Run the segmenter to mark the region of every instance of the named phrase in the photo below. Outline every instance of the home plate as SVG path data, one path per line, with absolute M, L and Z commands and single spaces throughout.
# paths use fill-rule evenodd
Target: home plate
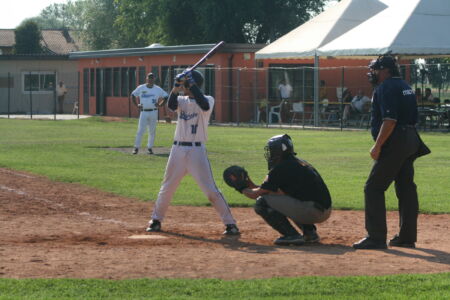
M 166 239 L 167 237 L 160 235 L 132 235 L 127 238 L 134 239 Z

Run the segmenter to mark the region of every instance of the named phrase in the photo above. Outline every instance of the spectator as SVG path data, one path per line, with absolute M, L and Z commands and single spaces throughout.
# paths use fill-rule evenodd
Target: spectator
M 364 95 L 363 91 L 359 88 L 357 95 L 351 100 L 350 104 L 345 105 L 343 115 L 343 119 L 345 122 L 352 113 L 356 113 L 361 114 L 368 113 L 370 109 L 371 101 L 368 97 Z
M 63 114 L 63 109 L 65 96 L 67 93 L 68 92 L 66 87 L 63 81 L 59 81 L 59 83 L 56 88 L 57 97 L 58 101 L 58 114 Z
M 425 90 L 424 101 L 429 102 L 433 102 L 434 98 L 434 96 L 433 96 L 430 88 L 426 88 Z

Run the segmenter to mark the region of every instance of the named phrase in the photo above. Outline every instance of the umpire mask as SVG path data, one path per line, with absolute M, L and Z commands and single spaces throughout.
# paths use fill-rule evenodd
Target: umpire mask
M 295 155 L 292 141 L 289 135 L 286 134 L 282 135 L 278 135 L 274 136 L 269 139 L 267 144 L 265 147 L 265 157 L 268 163 L 268 169 L 270 170 L 277 164 L 285 158 L 291 155 Z

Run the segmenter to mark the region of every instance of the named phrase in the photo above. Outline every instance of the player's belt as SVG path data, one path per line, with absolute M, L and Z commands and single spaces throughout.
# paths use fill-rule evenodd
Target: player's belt
M 153 109 L 142 109 L 142 111 L 153 111 L 158 109 L 155 108 Z
M 183 146 L 201 146 L 201 142 L 184 142 L 174 141 L 174 145 Z

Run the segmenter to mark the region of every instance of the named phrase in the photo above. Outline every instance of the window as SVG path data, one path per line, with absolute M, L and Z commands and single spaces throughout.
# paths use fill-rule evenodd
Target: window
M 95 96 L 95 69 L 91 68 L 93 69 L 90 69 L 90 96 Z
M 136 87 L 136 67 L 130 67 L 129 70 L 129 79 L 128 90 L 127 97 Z
M 89 69 L 85 68 L 87 69 L 83 69 L 83 95 L 88 96 L 89 94 Z
M 24 72 L 22 77 L 23 79 L 23 92 L 28 94 L 31 90 L 34 93 L 53 93 L 56 81 L 56 76 L 55 72 Z
M 120 69 L 118 68 L 113 68 L 113 96 L 117 97 L 120 96 Z
M 121 96 L 123 97 L 127 97 L 128 95 L 128 68 L 121 68 L 121 73 L 120 71 L 121 77 Z
M 112 69 L 110 68 L 106 68 L 105 71 L 105 96 L 111 96 L 112 94 Z
M 144 84 L 146 81 L 146 70 L 145 66 L 141 66 L 139 67 L 138 76 L 138 84 Z
M 159 66 L 152 66 L 151 71 L 154 75 L 155 80 L 155 84 L 158 84 L 156 85 L 161 86 L 161 81 L 159 75 Z

